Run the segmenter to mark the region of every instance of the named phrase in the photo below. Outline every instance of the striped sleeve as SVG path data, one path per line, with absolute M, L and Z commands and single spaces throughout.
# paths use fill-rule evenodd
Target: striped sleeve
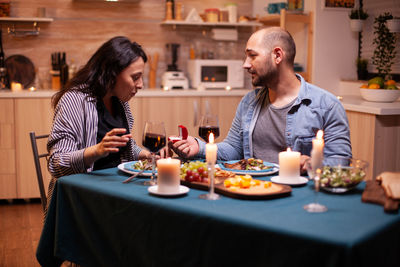
M 49 138 L 47 146 L 50 154 L 49 163 L 49 172 L 56 178 L 69 174 L 80 173 L 91 171 L 92 167 L 86 169 L 84 165 L 83 155 L 85 148 L 96 144 L 97 126 L 97 120 L 98 122 L 96 107 L 95 103 L 85 93 L 74 90 L 63 95 L 55 110 L 52 129 Z
M 128 144 L 129 148 L 122 156 L 121 161 L 128 161 L 137 160 L 139 159 L 139 155 L 142 149 L 142 148 L 138 146 L 134 139 L 131 139 Z M 128 102 L 123 103 L 121 102 L 123 106 L 128 124 L 129 127 L 129 131 L 132 132 L 134 121 Z

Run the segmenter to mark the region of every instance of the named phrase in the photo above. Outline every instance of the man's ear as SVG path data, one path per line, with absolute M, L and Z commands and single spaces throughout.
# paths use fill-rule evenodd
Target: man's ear
M 275 47 L 273 50 L 273 57 L 274 57 L 273 59 L 274 61 L 277 65 L 281 63 L 283 60 L 284 53 L 281 47 Z

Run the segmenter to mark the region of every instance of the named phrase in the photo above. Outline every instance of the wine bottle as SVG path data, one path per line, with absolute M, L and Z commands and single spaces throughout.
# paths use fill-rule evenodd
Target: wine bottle
M 0 27 L 0 89 L 2 89 L 9 88 L 9 84 L 7 71 L 5 63 L 5 59 L 2 42 L 2 30 Z

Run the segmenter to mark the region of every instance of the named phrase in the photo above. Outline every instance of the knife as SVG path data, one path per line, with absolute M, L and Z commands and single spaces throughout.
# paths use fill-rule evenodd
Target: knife
M 143 173 L 145 171 L 144 169 L 142 170 L 137 173 L 136 173 L 130 177 L 123 181 L 123 183 L 128 183 L 136 177 Z

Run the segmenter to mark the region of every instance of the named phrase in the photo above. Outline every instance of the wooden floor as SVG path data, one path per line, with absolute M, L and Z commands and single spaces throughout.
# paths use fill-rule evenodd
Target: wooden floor
M 35 255 L 43 224 L 43 214 L 40 201 L 36 200 L 31 200 L 28 202 L 21 200 L 15 200 L 11 203 L 4 200 L 0 200 L 0 267 L 16 267 L 25 266 L 29 267 L 40 266 L 36 259 Z

